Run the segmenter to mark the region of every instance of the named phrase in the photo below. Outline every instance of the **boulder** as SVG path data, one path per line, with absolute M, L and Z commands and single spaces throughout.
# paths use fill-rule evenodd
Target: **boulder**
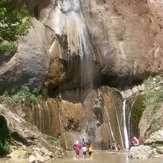
M 151 156 L 153 152 L 152 148 L 149 146 L 139 145 L 141 146 L 135 146 L 131 147 L 130 151 L 129 152 L 129 158 L 138 159 L 145 159 L 151 157 Z

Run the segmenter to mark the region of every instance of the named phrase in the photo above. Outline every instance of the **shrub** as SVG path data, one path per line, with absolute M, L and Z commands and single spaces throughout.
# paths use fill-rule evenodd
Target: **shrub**
M 5 137 L 0 136 L 0 156 L 3 156 L 9 153 L 9 149 L 10 149 L 8 141 L 4 138 Z
M 146 94 L 144 102 L 145 107 L 146 106 L 151 105 L 155 105 L 161 102 L 163 102 L 163 91 L 159 90 L 158 91 L 154 91 L 147 94 Z
M 4 54 L 5 52 L 10 51 L 16 49 L 16 43 L 12 42 L 6 42 L 8 43 L 3 44 L 5 43 L 0 44 L 0 54 Z
M 49 143 L 55 146 L 59 146 L 59 144 L 58 139 L 53 136 L 47 136 L 46 134 L 45 138 Z
M 7 122 L 4 116 L 0 115 L 0 156 L 1 156 L 5 155 L 9 153 L 9 144 L 7 140 L 7 139 L 9 136 L 9 130 L 7 126 Z
M 4 116 L 0 115 L 0 136 L 5 138 L 9 137 L 9 130 L 7 126 L 7 122 Z
M 30 18 L 28 14 L 28 12 L 25 5 L 20 6 L 16 6 L 15 2 L 11 0 L 10 1 L 6 0 L 1 0 L 0 3 L 0 36 L 2 40 L 5 40 L 9 42 L 6 44 L 2 44 L 1 42 L 0 50 L 0 54 L 2 54 L 8 51 L 15 49 L 15 43 L 12 42 L 16 42 L 20 35 L 21 36 L 22 36 L 26 34 L 30 24 Z
M 8 95 L 7 93 L 6 97 L 3 97 L 3 101 L 5 101 L 10 104 L 14 103 L 18 103 L 23 102 L 21 103 L 26 103 L 28 102 L 32 104 L 36 103 L 37 96 L 38 94 L 38 90 L 36 89 L 32 90 L 34 91 L 30 91 L 30 89 L 26 86 L 21 86 L 20 92 L 19 90 L 17 93 L 16 93 L 12 95 Z

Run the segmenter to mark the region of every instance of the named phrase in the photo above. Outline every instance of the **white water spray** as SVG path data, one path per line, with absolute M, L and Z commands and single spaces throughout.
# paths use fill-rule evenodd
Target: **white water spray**
M 124 141 L 125 147 L 125 149 L 128 150 L 129 148 L 129 142 L 127 129 L 126 122 L 126 98 L 123 102 L 123 116 L 124 130 L 124 135 L 125 143 Z

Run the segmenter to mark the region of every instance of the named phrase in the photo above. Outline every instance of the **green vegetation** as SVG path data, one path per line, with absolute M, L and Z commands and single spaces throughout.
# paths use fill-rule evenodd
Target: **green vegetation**
M 162 143 L 152 143 L 150 146 L 153 148 L 157 148 L 163 145 Z
M 157 86 L 155 85 L 159 85 L 158 84 L 162 79 L 162 77 L 158 75 L 157 76 L 155 75 L 151 76 L 149 76 L 147 80 L 146 80 L 144 84 L 145 84 L 145 87 L 149 90 L 153 89 Z
M 146 109 L 151 109 L 148 111 L 150 111 L 152 115 L 151 119 L 151 123 L 148 129 L 145 134 L 146 138 L 147 137 L 154 132 L 158 131 L 161 127 L 162 126 L 162 122 L 161 117 L 155 116 L 155 115 L 158 111 L 160 108 L 162 104 L 161 104 L 163 101 L 163 91 L 161 89 L 163 88 L 161 88 L 158 90 L 152 91 L 146 94 L 143 102 L 144 106 L 148 108 Z
M 146 106 L 153 105 L 157 105 L 158 103 L 163 102 L 163 91 L 159 90 L 151 92 L 147 94 L 146 95 L 144 101 L 144 105 Z
M 49 143 L 55 146 L 59 146 L 59 144 L 58 139 L 53 136 L 50 136 L 46 135 L 45 138 Z
M 144 110 L 144 106 L 143 102 L 144 100 L 144 96 L 140 95 L 136 98 L 136 99 L 133 105 L 131 113 L 131 131 L 132 135 L 138 136 L 139 138 L 139 131 L 138 126 Z
M 20 103 L 24 103 L 35 104 L 36 102 L 37 97 L 38 93 L 38 90 L 37 89 L 33 89 L 31 92 L 30 89 L 26 86 L 22 86 L 20 90 L 21 91 L 19 91 L 16 93 L 12 95 L 8 95 L 8 93 L 4 93 L 6 94 L 0 98 L 0 101 L 5 101 L 7 103 L 11 104 Z
M 9 145 L 8 141 L 4 138 L 0 136 L 0 156 L 3 156 L 9 153 L 9 148 L 10 150 Z
M 9 153 L 9 144 L 7 139 L 9 138 L 9 130 L 7 126 L 7 122 L 4 116 L 0 115 L 0 156 L 1 156 L 5 155 Z
M 26 5 L 16 6 L 16 5 L 14 1 L 10 0 L 11 1 L 5 0 L 1 0 L 0 3 L 0 36 L 2 41 L 3 39 L 3 43 L 0 43 L 0 54 L 4 54 L 7 50 L 8 51 L 12 50 L 16 48 L 16 42 L 19 37 L 24 35 L 26 34 L 30 24 L 30 18 L 28 14 L 28 12 L 25 6 Z
M 10 51 L 16 48 L 16 43 L 14 42 L 8 42 L 4 44 L 2 42 L 0 45 L 0 54 L 4 54 L 5 52 Z

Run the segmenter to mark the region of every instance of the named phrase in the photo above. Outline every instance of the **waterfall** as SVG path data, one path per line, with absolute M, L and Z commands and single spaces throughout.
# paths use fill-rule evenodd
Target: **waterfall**
M 110 118 L 107 110 L 105 108 L 108 120 L 109 127 L 111 134 L 113 142 L 115 146 L 115 150 L 117 150 L 117 145 L 115 140 L 114 135 L 110 121 Z
M 125 143 L 124 141 L 125 147 L 125 149 L 128 150 L 129 148 L 129 142 L 127 129 L 126 122 L 126 98 L 123 102 L 123 116 L 124 130 L 124 137 Z
M 136 97 L 132 103 L 131 107 L 130 108 L 128 122 L 128 130 L 129 136 L 128 134 L 129 138 L 131 138 L 131 137 L 130 133 L 131 135 L 130 123 L 132 110 L 134 104 L 136 100 Z
M 121 130 L 119 122 L 119 119 L 116 106 L 114 106 L 117 120 L 119 132 L 120 133 L 121 145 L 124 146 L 123 141 Z
M 48 127 L 49 135 L 53 134 L 52 133 L 51 128 L 51 116 L 50 109 L 48 105 L 47 101 L 45 101 L 45 108 L 47 112 L 48 123 Z
M 93 64 L 94 66 L 93 57 L 94 56 L 90 36 L 81 11 L 81 4 L 80 0 L 63 0 L 58 3 L 58 6 L 54 13 L 52 23 L 53 21 L 53 28 L 59 37 L 66 36 L 66 42 L 67 54 L 62 54 L 67 56 L 66 58 L 64 57 L 67 61 L 68 65 L 67 69 L 67 73 L 69 77 L 69 80 L 74 80 L 72 81 L 76 83 L 81 85 L 79 86 L 83 86 L 88 85 L 91 89 L 93 85 Z M 73 72 L 77 72 L 75 73 L 77 74 L 73 73 Z M 77 73 L 78 70 L 79 73 Z M 64 48 L 63 51 L 65 50 Z

